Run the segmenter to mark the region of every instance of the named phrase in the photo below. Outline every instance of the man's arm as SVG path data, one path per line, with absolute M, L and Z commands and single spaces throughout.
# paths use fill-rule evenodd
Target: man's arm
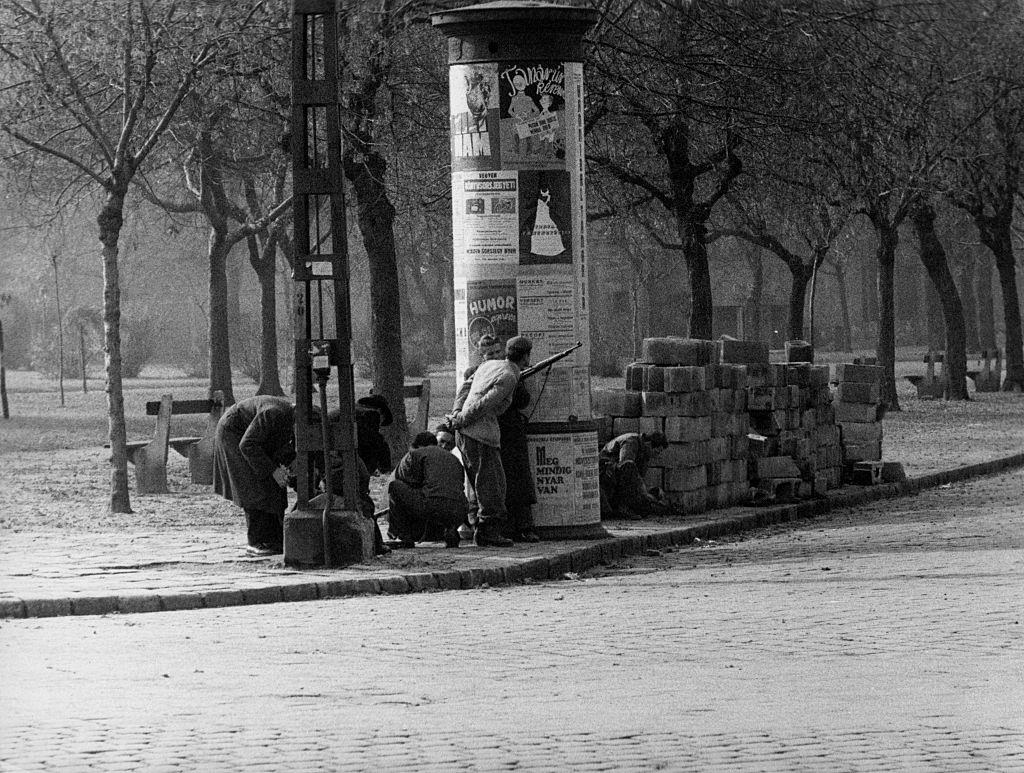
M 280 416 L 269 410 L 261 410 L 256 415 L 253 421 L 248 426 L 239 443 L 239 451 L 244 456 L 258 478 L 272 478 L 278 465 L 270 455 L 278 449 L 268 449 L 267 445 L 273 441 L 277 434 L 275 421 L 280 420 Z
M 635 438 L 629 438 L 619 445 L 619 462 L 631 461 L 635 462 L 639 462 L 639 439 Z
M 460 426 L 466 426 L 476 420 L 481 416 L 489 414 L 497 414 L 514 390 L 518 382 L 518 370 L 514 366 L 502 370 L 495 379 L 480 396 L 461 411 L 457 416 Z

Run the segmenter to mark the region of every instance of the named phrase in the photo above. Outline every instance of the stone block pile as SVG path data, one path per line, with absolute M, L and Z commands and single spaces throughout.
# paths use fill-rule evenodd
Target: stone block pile
M 842 456 L 839 432 L 834 423 L 828 366 L 815 366 L 807 362 L 778 364 L 769 362 L 767 346 L 758 351 L 752 342 L 723 342 L 722 360 L 743 358 L 746 367 L 748 385 L 747 405 L 750 427 L 748 477 L 757 501 L 800 498 L 823 494 L 827 489 L 838 487 L 842 481 Z M 741 350 L 736 344 L 747 344 Z
M 626 432 L 663 432 L 670 444 L 647 470 L 647 488 L 661 488 L 670 503 L 682 512 L 693 513 L 746 501 L 748 491 L 747 472 L 748 417 L 746 411 L 746 369 L 742 364 L 720 363 L 719 342 L 679 338 L 651 338 L 644 341 L 641 360 L 626 367 L 624 390 L 594 390 L 594 412 L 603 416 L 602 437 L 613 437 Z
M 882 367 L 873 365 L 841 364 L 836 366 L 835 380 L 836 390 L 834 407 L 836 423 L 840 429 L 844 456 L 847 465 L 862 462 L 876 462 L 881 460 L 882 452 L 884 406 L 881 401 Z
M 836 365 L 835 394 L 830 387 L 829 367 L 805 362 L 771 363 L 766 343 L 723 339 L 718 342 L 683 338 L 645 338 L 641 360 L 626 367 L 624 389 L 593 389 L 593 404 L 602 443 L 625 432 L 663 432 L 670 444 L 647 470 L 647 488 L 660 488 L 675 507 L 686 514 L 733 505 L 811 497 L 841 486 L 852 464 L 880 460 L 882 435 L 881 368 L 856 364 Z M 814 357 L 808 345 L 800 356 Z

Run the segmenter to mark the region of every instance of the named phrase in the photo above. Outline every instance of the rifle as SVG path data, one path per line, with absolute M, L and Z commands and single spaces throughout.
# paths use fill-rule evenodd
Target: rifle
M 542 370 L 549 368 L 556 362 L 566 357 L 574 351 L 582 346 L 582 341 L 577 341 L 574 345 L 539 362 L 524 369 L 519 376 L 520 380 L 524 380 Z

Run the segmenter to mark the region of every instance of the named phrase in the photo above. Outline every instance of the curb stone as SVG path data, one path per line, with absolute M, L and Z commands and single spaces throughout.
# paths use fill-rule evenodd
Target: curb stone
M 928 474 L 898 482 L 843 491 L 815 500 L 761 509 L 681 527 L 669 528 L 649 534 L 614 537 L 544 557 L 535 557 L 502 565 L 388 576 L 265 586 L 235 590 L 107 596 L 0 600 L 0 619 L 16 619 L 120 613 L 125 614 L 344 598 L 349 596 L 398 594 L 477 588 L 561 579 L 568 573 L 578 573 L 596 565 L 608 564 L 627 556 L 737 533 L 769 525 L 812 518 L 836 510 L 888 499 L 915 495 L 923 491 L 1024 466 L 1024 452 L 1005 457 Z

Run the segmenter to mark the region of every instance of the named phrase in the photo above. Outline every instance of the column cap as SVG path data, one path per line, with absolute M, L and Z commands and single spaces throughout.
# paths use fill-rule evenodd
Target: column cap
M 432 25 L 441 29 L 450 37 L 484 31 L 498 27 L 507 30 L 514 25 L 530 26 L 554 23 L 560 32 L 576 33 L 582 36 L 598 21 L 600 14 L 596 9 L 562 5 L 531 0 L 495 0 L 488 2 L 430 14 Z

